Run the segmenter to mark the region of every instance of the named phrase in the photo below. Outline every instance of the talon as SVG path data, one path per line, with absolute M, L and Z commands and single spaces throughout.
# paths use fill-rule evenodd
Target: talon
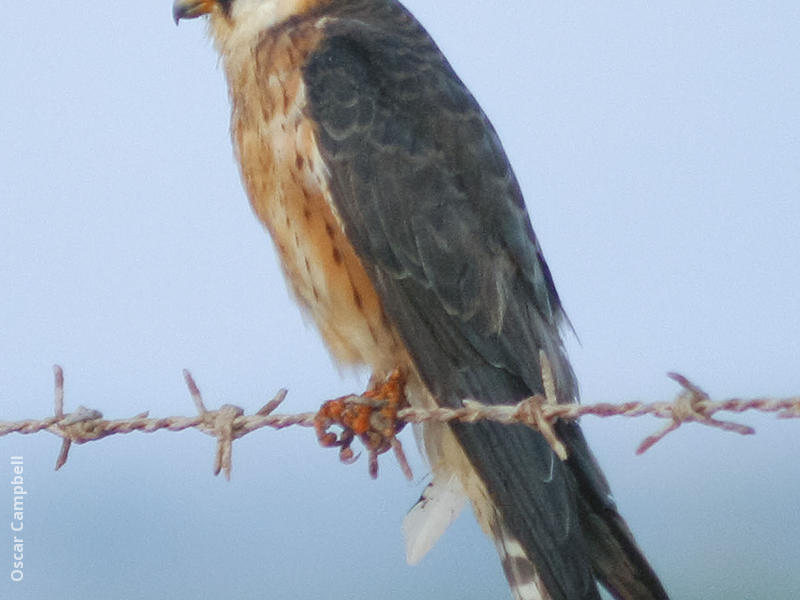
M 340 461 L 345 464 L 352 464 L 357 460 L 360 455 L 356 455 L 353 450 L 349 447 L 341 447 L 339 454 Z
M 318 440 L 321 445 L 325 447 L 333 447 L 339 445 L 339 441 L 335 433 L 325 433 L 321 435 L 318 434 Z
M 379 467 L 378 464 L 378 456 L 377 452 L 371 451 L 369 455 L 369 464 L 368 468 L 371 479 L 377 479 Z

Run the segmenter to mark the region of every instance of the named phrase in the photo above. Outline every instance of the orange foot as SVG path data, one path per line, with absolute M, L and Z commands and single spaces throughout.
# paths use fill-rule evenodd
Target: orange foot
M 374 385 L 360 396 L 349 395 L 325 402 L 315 416 L 314 425 L 320 445 L 327 447 L 339 447 L 340 460 L 348 465 L 358 458 L 350 447 L 356 436 L 360 439 L 369 453 L 369 471 L 372 478 L 376 478 L 378 473 L 378 456 L 392 448 L 406 477 L 411 480 L 412 475 L 400 443 L 395 436 L 404 427 L 405 422 L 397 418 L 398 411 L 408 406 L 405 394 L 406 374 L 400 369 L 395 369 L 384 382 Z M 329 429 L 333 426 L 341 427 L 341 431 L 338 435 Z

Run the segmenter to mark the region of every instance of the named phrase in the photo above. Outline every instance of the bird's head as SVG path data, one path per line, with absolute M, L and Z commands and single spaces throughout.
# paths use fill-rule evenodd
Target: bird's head
M 290 15 L 303 13 L 314 5 L 322 4 L 324 0 L 174 0 L 173 7 L 173 16 L 176 23 L 183 19 L 190 19 L 208 15 L 213 19 L 217 17 L 223 17 L 232 21 L 241 21 L 254 19 L 263 20 L 269 15 L 285 18 Z
M 216 13 L 229 14 L 233 0 L 175 0 L 173 6 L 173 17 L 176 23 L 183 19 L 191 19 L 206 15 L 210 15 Z
M 191 19 L 203 16 L 209 16 L 211 26 L 210 30 L 217 43 L 218 49 L 222 50 L 231 39 L 246 40 L 269 28 L 277 25 L 292 17 L 301 15 L 315 8 L 330 2 L 330 0 L 173 0 L 173 17 L 176 23 L 183 19 Z

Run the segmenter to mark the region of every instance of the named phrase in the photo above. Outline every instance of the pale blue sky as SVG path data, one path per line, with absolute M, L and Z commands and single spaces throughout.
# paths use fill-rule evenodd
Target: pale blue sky
M 717 397 L 798 394 L 800 345 L 800 6 L 795 2 L 544 3 L 416 0 L 407 4 L 426 25 L 493 120 L 515 167 L 552 271 L 581 343 L 568 342 L 585 401 L 666 400 L 676 391 L 664 372 L 680 370 Z M 149 409 L 154 415 L 191 414 L 193 407 L 182 383 L 181 368 L 191 367 L 210 405 L 231 402 L 253 412 L 281 386 L 290 388 L 285 410 L 310 410 L 327 398 L 360 389 L 365 377 L 338 373 L 287 297 L 270 243 L 252 216 L 240 185 L 228 137 L 228 93 L 201 22 L 172 25 L 170 0 L 155 2 L 5 2 L 0 29 L 0 420 L 46 416 L 52 408 L 51 364 L 66 367 L 68 409 L 83 403 L 118 418 Z M 494 550 L 466 514 L 419 567 L 405 566 L 400 522 L 422 487 L 407 484 L 390 460 L 383 460 L 380 480 L 369 480 L 364 462 L 343 467 L 332 450 L 319 449 L 310 430 L 257 433 L 235 444 L 233 482 L 211 477 L 214 441 L 196 432 L 120 436 L 74 449 L 66 468 L 52 472 L 59 442 L 49 435 L 0 437 L 0 483 L 10 476 L 9 455 L 26 457 L 25 580 L 9 583 L 11 486 L 0 486 L 0 598 L 198 598 L 477 599 L 509 597 Z M 736 419 L 757 426 L 758 435 L 746 438 L 689 425 L 640 458 L 633 455 L 638 441 L 661 425 L 651 419 L 583 421 L 628 521 L 676 599 L 795 599 L 800 591 L 800 424 L 747 414 Z M 419 479 L 426 471 L 415 454 L 412 461 Z

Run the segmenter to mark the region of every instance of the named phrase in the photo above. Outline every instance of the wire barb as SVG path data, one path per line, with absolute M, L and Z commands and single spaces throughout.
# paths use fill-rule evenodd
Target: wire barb
M 60 419 L 64 417 L 63 407 L 64 395 L 64 376 L 62 367 L 57 364 L 53 366 L 54 376 L 54 413 L 56 418 Z M 67 437 L 63 437 L 62 442 L 55 465 L 55 470 L 58 470 L 66 463 L 71 445 L 71 439 Z
M 666 375 L 677 382 L 684 390 L 678 395 L 671 408 L 671 422 L 666 425 L 659 431 L 645 439 L 637 449 L 636 453 L 641 454 L 645 452 L 656 443 L 686 422 L 695 422 L 744 435 L 750 435 L 755 433 L 755 429 L 751 427 L 732 422 L 718 420 L 712 417 L 715 410 L 707 393 L 679 373 L 670 372 Z

